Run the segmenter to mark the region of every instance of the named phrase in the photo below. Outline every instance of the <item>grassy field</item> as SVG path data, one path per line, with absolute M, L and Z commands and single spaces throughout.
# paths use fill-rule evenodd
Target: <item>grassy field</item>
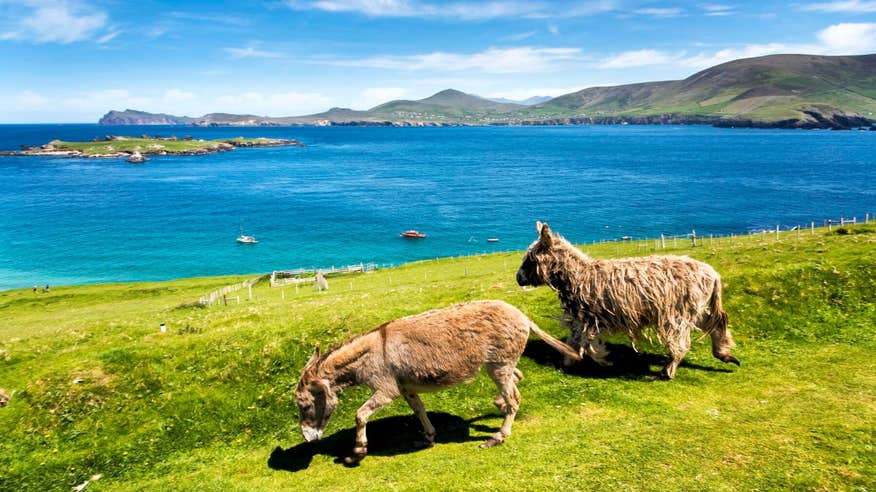
M 241 138 L 210 140 L 163 140 L 148 138 L 124 137 L 124 140 L 88 142 L 69 142 L 61 141 L 54 143 L 55 150 L 69 150 L 82 152 L 86 155 L 111 154 L 121 152 L 131 153 L 135 151 L 143 153 L 156 153 L 164 151 L 170 154 L 177 153 L 183 153 L 206 149 L 212 150 L 218 148 L 221 143 L 229 143 L 239 146 L 249 144 L 262 145 L 272 140 L 261 138 L 253 138 L 249 139 Z
M 520 385 L 523 401 L 512 435 L 502 446 L 482 451 L 476 445 L 497 429 L 502 418 L 491 402 L 496 390 L 484 373 L 470 384 L 422 398 L 438 430 L 438 443 L 432 449 L 416 449 L 420 425 L 402 400 L 376 414 L 369 425 L 370 454 L 357 469 L 334 462 L 353 447 L 354 410 L 368 397 L 364 388 L 346 390 L 320 444 L 303 444 L 292 396 L 299 373 L 315 344 L 327 348 L 386 320 L 471 299 L 504 299 L 521 308 L 545 329 L 560 337 L 557 296 L 546 287 L 523 291 L 514 282 L 520 252 L 422 262 L 368 274 L 332 279 L 328 293 L 256 285 L 252 297 L 201 309 L 190 304 L 203 294 L 250 277 L 199 278 L 168 282 L 59 287 L 44 295 L 26 290 L 0 292 L 0 386 L 13 398 L 0 412 L 0 490 L 67 490 L 100 473 L 86 490 L 607 490 L 873 490 L 876 484 L 873 442 L 876 413 L 876 228 L 861 224 L 838 232 L 748 236 L 710 241 L 697 248 L 671 244 L 667 252 L 690 255 L 713 264 L 725 279 L 725 305 L 738 346 L 739 368 L 712 359 L 708 339 L 698 338 L 673 382 L 650 381 L 664 360 L 661 347 L 646 344 L 635 354 L 623 338 L 612 340 L 611 368 L 584 363 L 567 372 L 558 368 L 559 358 L 540 341 L 532 340 L 518 367 L 527 375 Z M 647 254 L 653 243 L 612 243 L 584 248 L 590 255 L 606 257 Z

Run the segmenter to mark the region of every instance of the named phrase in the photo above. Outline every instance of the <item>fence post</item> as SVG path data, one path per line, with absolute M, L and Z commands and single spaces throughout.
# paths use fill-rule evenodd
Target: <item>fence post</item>
M 661 245 L 661 249 L 666 249 L 665 236 L 662 232 L 660 241 Z
M 692 247 L 696 247 L 697 245 L 697 238 L 695 230 L 692 230 L 691 236 L 692 240 Z
M 250 283 L 248 286 L 248 297 L 251 302 L 252 299 L 252 286 Z
M 777 223 L 776 228 L 776 239 L 779 240 L 780 228 L 780 227 Z
M 811 235 L 813 235 L 815 234 L 814 227 L 815 227 L 814 225 L 814 221 L 812 221 L 811 224 Z

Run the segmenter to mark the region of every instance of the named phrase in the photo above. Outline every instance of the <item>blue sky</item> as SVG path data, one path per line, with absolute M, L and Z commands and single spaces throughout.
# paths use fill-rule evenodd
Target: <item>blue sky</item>
M 213 111 L 279 116 L 313 113 L 335 106 L 364 109 L 395 98 L 418 99 L 449 87 L 485 96 L 521 99 L 536 95 L 554 96 L 592 86 L 683 78 L 699 70 L 731 59 L 777 53 L 859 54 L 876 52 L 876 0 L 750 2 L 645 0 L 522 1 L 350 0 L 303 0 L 195 2 L 92 0 L 0 0 L 0 122 L 94 122 L 109 109 L 132 109 L 198 116 Z

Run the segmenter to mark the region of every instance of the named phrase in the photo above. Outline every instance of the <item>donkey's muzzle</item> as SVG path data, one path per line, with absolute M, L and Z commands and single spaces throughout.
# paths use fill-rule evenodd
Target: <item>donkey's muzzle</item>
M 516 275 L 516 280 L 519 286 L 525 286 L 529 285 L 529 282 L 527 278 L 525 273 L 521 270 L 519 270 Z

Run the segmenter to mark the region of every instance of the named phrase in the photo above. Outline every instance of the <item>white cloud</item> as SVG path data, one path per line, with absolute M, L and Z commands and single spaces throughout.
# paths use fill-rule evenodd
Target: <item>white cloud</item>
M 665 64 L 677 60 L 679 55 L 651 49 L 644 49 L 640 50 L 628 51 L 610 57 L 600 64 L 600 68 L 626 68 Z
M 104 44 L 110 41 L 119 35 L 121 32 L 120 30 L 116 30 L 108 33 L 98 38 L 96 41 L 99 44 Z
M 409 94 L 409 90 L 405 88 L 393 87 L 381 87 L 379 88 L 368 88 L 362 91 L 360 95 L 357 99 L 353 107 L 359 107 L 369 109 L 380 104 L 393 100 L 405 98 Z
M 419 17 L 446 18 L 473 21 L 512 17 L 536 18 L 585 16 L 609 11 L 617 8 L 615 1 L 607 0 L 568 2 L 556 6 L 544 1 L 521 1 L 509 0 L 478 2 L 427 2 L 416 0 L 286 0 L 285 5 L 296 10 L 319 10 L 328 12 L 355 13 L 373 17 Z
M 224 51 L 229 54 L 232 59 L 257 58 L 279 58 L 283 56 L 282 53 L 257 49 L 253 44 L 246 47 L 228 47 L 224 48 Z
M 91 39 L 99 34 L 107 22 L 107 15 L 98 8 L 73 1 L 53 0 L 15 0 L 3 2 L 13 7 L 7 15 L 7 22 L 12 18 L 20 15 L 20 19 L 15 22 L 11 30 L 0 33 L 0 40 L 23 40 L 41 43 L 55 43 L 66 44 Z
M 564 63 L 578 61 L 582 51 L 578 48 L 551 48 L 517 47 L 504 49 L 498 48 L 490 48 L 482 52 L 469 54 L 438 52 L 417 55 L 399 56 L 392 55 L 371 57 L 357 60 L 315 60 L 311 62 L 331 65 L 409 71 L 430 71 L 437 72 L 470 71 L 476 70 L 488 73 L 526 73 L 558 70 Z
M 876 23 L 843 23 L 832 25 L 818 33 L 818 38 L 823 44 L 829 52 L 846 53 L 864 53 L 876 50 Z
M 214 103 L 210 103 L 213 111 L 225 112 L 239 114 L 251 114 L 275 116 L 289 116 L 322 111 L 332 105 L 332 99 L 320 93 L 310 92 L 293 92 L 265 94 L 255 91 L 249 91 L 245 93 L 225 95 L 216 98 Z
M 700 7 L 705 11 L 705 16 L 727 16 L 732 15 L 736 13 L 733 7 L 728 5 L 718 4 L 707 4 Z
M 13 102 L 14 107 L 30 108 L 37 106 L 45 106 L 49 101 L 47 98 L 36 92 L 28 89 L 19 93 Z
M 876 12 L 876 1 L 846 0 L 840 1 L 825 2 L 803 5 L 801 6 L 802 10 L 810 11 L 829 12 L 858 13 L 867 13 Z
M 679 8 L 644 8 L 632 11 L 636 14 L 656 17 L 675 17 L 681 15 L 683 11 Z
M 557 25 L 551 24 L 547 26 L 547 28 L 550 33 L 556 36 L 557 35 L 559 35 L 559 29 Z
M 166 91 L 165 92 L 162 97 L 162 101 L 168 103 L 176 103 L 192 101 L 198 97 L 194 93 L 175 88 L 173 88 Z
M 524 32 L 508 35 L 502 38 L 503 40 L 510 41 L 522 41 L 526 39 L 530 38 L 536 35 L 539 31 L 534 30 L 530 31 Z
M 692 54 L 684 51 L 674 52 L 646 49 L 623 52 L 609 57 L 597 65 L 600 68 L 627 68 L 651 65 L 672 65 L 697 69 L 703 69 L 741 58 L 747 58 L 778 54 L 852 55 L 876 52 L 876 23 L 842 23 L 830 26 L 816 33 L 817 43 L 797 44 L 773 43 L 744 45 L 740 47 L 727 48 L 716 51 L 703 51 Z

